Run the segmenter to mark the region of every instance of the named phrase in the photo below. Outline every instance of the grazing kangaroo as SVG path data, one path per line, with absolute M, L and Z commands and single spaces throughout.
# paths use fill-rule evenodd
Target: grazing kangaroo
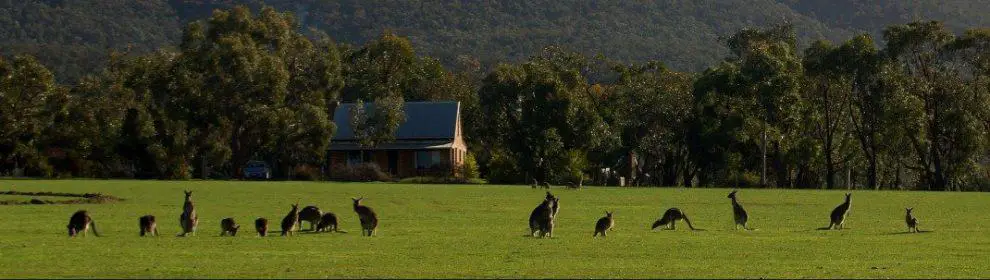
M 182 232 L 179 236 L 186 236 L 191 233 L 194 233 L 198 222 L 198 217 L 195 210 L 191 197 L 192 191 L 184 191 L 185 195 L 185 201 L 183 207 L 183 212 L 180 216 L 180 224 L 182 228 Z
M 547 196 L 542 203 L 533 210 L 530 216 L 529 222 L 532 236 L 547 237 L 552 237 L 552 232 L 554 225 L 554 206 L 559 199 L 553 196 L 551 193 L 547 192 Z
M 258 231 L 259 236 L 263 237 L 267 236 L 268 228 L 268 220 L 264 218 L 259 217 L 259 218 L 255 220 L 255 225 L 257 233 Z
M 229 217 L 227 218 L 222 219 L 221 223 L 221 227 L 222 231 L 220 235 L 221 236 L 225 236 L 228 234 L 231 236 L 236 236 L 236 234 L 239 228 L 239 225 L 237 225 L 234 219 Z
M 606 216 L 599 219 L 596 224 L 595 231 L 593 237 L 597 237 L 600 233 L 603 237 L 607 237 L 607 231 L 611 230 L 614 225 L 613 213 L 606 211 Z
M 543 184 L 543 188 L 547 189 L 551 189 L 551 184 L 550 186 L 549 182 L 544 182 Z
M 362 236 L 374 236 L 376 230 L 378 225 L 378 219 L 377 215 L 373 209 L 369 207 L 360 204 L 361 200 L 363 200 L 363 196 L 362 198 L 352 198 L 353 202 L 353 207 L 354 211 L 358 214 L 360 221 L 362 229 Z
M 334 213 L 330 212 L 325 212 L 322 216 L 316 228 L 316 232 L 339 232 L 338 219 Z
M 735 224 L 735 228 L 737 231 L 740 226 L 746 230 L 750 230 L 747 225 L 748 217 L 747 213 L 741 205 L 737 201 L 736 192 L 738 191 L 734 190 L 728 196 L 731 200 L 732 205 Z
M 281 236 L 292 235 L 292 231 L 294 230 L 297 223 L 299 219 L 298 204 L 292 204 L 292 208 L 288 214 L 283 218 L 281 225 L 282 233 L 281 231 Z
M 570 181 L 567 187 L 569 188 L 567 189 L 581 189 L 583 186 L 583 182 L 584 178 L 582 176 L 577 183 L 571 182 Z
M 142 237 L 148 234 L 155 236 L 159 236 L 157 229 L 156 223 L 155 216 L 151 215 L 146 215 L 139 218 L 140 234 Z
M 666 210 L 660 219 L 653 223 L 652 228 L 653 230 L 660 226 L 664 226 L 668 230 L 675 230 L 675 222 L 679 220 L 683 219 L 691 230 L 696 230 L 692 225 L 686 214 L 677 208 L 671 208 Z
M 851 193 L 846 193 L 845 202 L 836 207 L 831 213 L 830 218 L 830 223 L 828 227 L 820 228 L 818 230 L 837 229 L 843 229 L 845 220 L 847 216 L 851 206 Z
M 86 233 L 91 227 L 95 236 L 99 237 L 95 222 L 94 222 L 86 210 L 79 210 L 72 215 L 69 222 L 67 226 L 69 236 L 74 237 L 80 234 L 86 237 Z
M 306 221 L 310 223 L 310 231 L 314 231 L 316 226 L 321 220 L 322 212 L 318 207 L 314 206 L 306 206 L 299 212 L 299 216 L 298 225 L 299 230 L 302 230 L 302 222 Z
M 908 232 L 920 232 L 918 228 L 917 229 L 918 221 L 912 214 L 912 212 L 913 208 L 905 208 L 906 212 L 905 219 L 908 229 Z

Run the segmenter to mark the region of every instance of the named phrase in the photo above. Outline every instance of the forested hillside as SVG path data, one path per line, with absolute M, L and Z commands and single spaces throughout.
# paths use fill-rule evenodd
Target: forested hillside
M 149 1 L 103 0 L 0 0 L 0 53 L 8 56 L 18 53 L 30 53 L 55 72 L 60 83 L 71 83 L 83 75 L 105 65 L 107 54 L 112 49 L 141 53 L 178 44 L 182 26 L 190 21 L 208 17 L 213 9 L 245 4 L 256 9 L 263 5 L 294 13 L 302 28 L 315 27 L 324 31 L 340 43 L 359 45 L 378 37 L 385 29 L 408 38 L 419 53 L 439 59 L 444 65 L 453 66 L 462 60 L 478 61 L 489 68 L 498 62 L 519 62 L 548 45 L 561 45 L 588 55 L 603 54 L 610 58 L 627 62 L 659 60 L 676 70 L 699 71 L 724 57 L 729 51 L 719 40 L 742 28 L 789 22 L 795 24 L 802 47 L 816 39 L 840 40 L 861 32 L 869 32 L 878 38 L 883 27 L 921 19 L 945 21 L 952 30 L 961 32 L 965 27 L 990 25 L 988 5 L 980 1 L 872 1 L 850 0 L 833 1 L 759 0 L 639 1 L 529 0 L 507 1 L 398 1 L 360 0 L 321 1 L 308 0 L 187 0 Z

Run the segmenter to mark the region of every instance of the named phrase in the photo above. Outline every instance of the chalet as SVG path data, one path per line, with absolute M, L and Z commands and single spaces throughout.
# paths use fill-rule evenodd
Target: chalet
M 335 110 L 333 119 L 337 129 L 331 140 L 329 151 L 330 166 L 346 166 L 369 162 L 375 163 L 385 172 L 401 178 L 405 177 L 450 174 L 463 163 L 467 149 L 462 136 L 462 128 L 459 102 L 450 101 L 446 102 L 405 102 L 404 109 L 406 121 L 399 126 L 393 142 L 381 144 L 372 148 L 361 147 L 350 124 L 352 103 L 341 103 Z M 371 102 L 365 106 L 374 106 Z

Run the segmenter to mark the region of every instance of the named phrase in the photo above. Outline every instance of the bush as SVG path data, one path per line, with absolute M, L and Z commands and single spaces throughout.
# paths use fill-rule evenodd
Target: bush
M 294 177 L 300 180 L 308 180 L 312 181 L 321 180 L 322 176 L 321 171 L 319 167 L 307 164 L 302 164 L 296 166 L 293 171 Z
M 390 175 L 382 171 L 378 165 L 374 163 L 363 163 L 352 166 L 340 165 L 332 166 L 329 178 L 332 180 L 341 181 L 356 181 L 361 182 L 384 181 L 393 181 Z
M 466 179 L 475 179 L 479 178 L 479 167 L 473 154 L 468 152 L 464 160 L 463 166 L 460 167 L 461 171 L 460 176 Z
M 467 178 L 445 177 L 419 176 L 421 177 L 413 177 L 401 179 L 398 183 L 411 184 L 484 184 L 488 183 L 485 180 L 477 178 Z

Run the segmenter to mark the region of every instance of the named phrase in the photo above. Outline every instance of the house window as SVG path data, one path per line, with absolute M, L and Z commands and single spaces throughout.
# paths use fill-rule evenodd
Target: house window
M 415 165 L 417 169 L 429 169 L 442 163 L 442 153 L 439 151 L 416 151 L 415 159 Z
M 363 162 L 362 157 L 361 158 L 362 154 L 361 151 L 349 151 L 347 155 L 347 164 L 350 165 L 355 165 L 359 164 Z
M 349 151 L 347 154 L 347 165 L 355 165 L 363 163 L 370 162 L 373 160 L 373 156 L 372 151 Z

